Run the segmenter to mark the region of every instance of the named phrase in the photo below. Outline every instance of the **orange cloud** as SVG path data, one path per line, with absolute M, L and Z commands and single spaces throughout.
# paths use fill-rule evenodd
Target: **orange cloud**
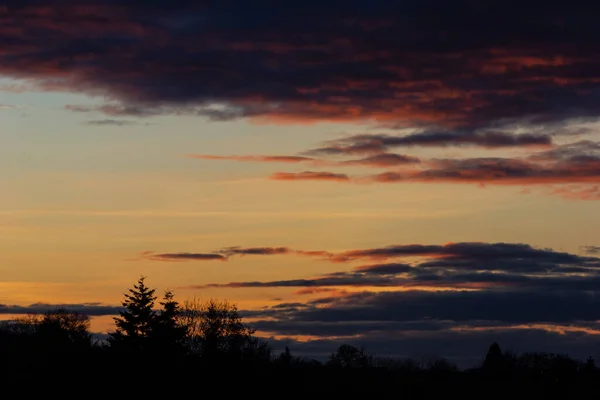
M 600 200 L 600 185 L 592 185 L 588 186 L 580 185 L 569 185 L 565 186 L 559 187 L 551 190 L 550 194 L 559 196 L 566 199 L 571 200 Z
M 294 163 L 298 163 L 305 162 L 314 161 L 315 159 L 309 157 L 299 156 L 251 156 L 235 155 L 225 156 L 202 154 L 191 154 L 187 157 L 199 159 L 214 160 L 228 160 L 250 162 Z
M 277 172 L 271 175 L 270 180 L 291 181 L 304 180 L 327 181 L 348 181 L 351 179 L 345 174 L 339 174 L 328 172 L 323 172 L 306 171 L 298 173 Z

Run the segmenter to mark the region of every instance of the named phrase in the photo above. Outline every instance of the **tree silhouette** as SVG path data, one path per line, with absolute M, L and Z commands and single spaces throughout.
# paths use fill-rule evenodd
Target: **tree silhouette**
M 347 368 L 368 367 L 373 364 L 373 360 L 371 356 L 367 354 L 364 350 L 348 344 L 344 344 L 339 346 L 336 352 L 331 354 L 329 365 Z
M 166 291 L 161 304 L 162 308 L 159 313 L 155 316 L 151 336 L 153 337 L 155 346 L 162 352 L 174 354 L 183 351 L 185 338 L 187 333 L 187 327 L 179 324 L 179 317 L 181 312 L 179 303 L 174 299 L 174 295 L 172 291 Z
M 498 343 L 494 342 L 489 348 L 483 364 L 484 370 L 491 374 L 497 374 L 501 372 L 504 368 L 504 356 L 502 352 Z
M 149 346 L 153 330 L 157 317 L 154 307 L 156 298 L 155 294 L 155 289 L 151 289 L 145 285 L 145 277 L 142 276 L 128 293 L 124 294 L 125 299 L 123 300 L 122 304 L 125 309 L 119 312 L 120 316 L 114 318 L 116 330 L 109 334 L 109 341 L 112 348 L 120 350 L 131 350 L 136 351 L 147 350 Z
M 239 313 L 236 305 L 227 301 L 210 300 L 205 302 L 195 299 L 184 302 L 180 315 L 180 325 L 187 327 L 186 344 L 192 353 L 200 355 L 205 359 L 213 361 L 220 358 L 235 359 L 258 357 L 270 357 L 270 351 L 265 343 L 253 337 L 255 331 L 244 324 Z
M 294 358 L 288 346 L 287 345 L 282 353 L 280 353 L 280 354 L 276 360 L 277 363 L 282 366 L 289 366 L 293 363 Z
M 585 362 L 582 368 L 586 373 L 591 373 L 596 371 L 596 363 L 593 357 L 588 357 Z
M 90 324 L 89 317 L 86 315 L 69 311 L 63 308 L 46 312 L 37 324 L 36 331 L 36 335 L 55 350 L 79 350 L 89 348 L 92 343 L 92 338 L 89 330 Z
M 13 321 L 8 326 L 11 332 L 18 335 L 25 336 L 33 336 L 36 334 L 38 326 L 42 317 L 40 314 L 33 313 L 17 318 Z
M 89 331 L 90 323 L 88 315 L 72 312 L 63 307 L 40 314 L 36 313 L 17 318 L 7 325 L 5 331 L 10 333 L 17 347 L 25 346 L 29 352 L 56 353 L 75 352 L 89 350 L 92 346 L 92 336 Z

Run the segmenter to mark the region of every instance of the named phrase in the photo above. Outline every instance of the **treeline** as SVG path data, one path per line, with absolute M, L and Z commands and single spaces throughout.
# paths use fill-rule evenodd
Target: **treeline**
M 516 354 L 501 350 L 498 344 L 492 344 L 479 367 L 461 371 L 454 364 L 442 358 L 420 361 L 373 356 L 363 349 L 344 344 L 333 351 L 326 362 L 295 356 L 289 348 L 275 355 L 266 341 L 255 336 L 255 331 L 243 322 L 235 305 L 226 301 L 186 301 L 180 304 L 168 290 L 160 300 L 142 277 L 124 296 L 122 312 L 115 319 L 115 329 L 104 339 L 97 339 L 90 332 L 89 316 L 60 309 L 3 322 L 0 331 L 0 358 L 4 388 L 29 382 L 45 382 L 57 390 L 55 383 L 69 381 L 70 385 L 95 387 L 96 394 L 116 387 L 156 394 L 164 391 L 185 393 L 183 382 L 202 382 L 218 389 L 222 395 L 235 392 L 261 393 L 267 390 L 286 390 L 292 393 L 383 393 L 400 394 L 406 398 L 423 398 L 452 392 L 462 396 L 482 396 L 481 387 L 495 388 L 484 396 L 508 395 L 516 390 L 518 395 L 529 394 L 539 396 L 543 394 L 571 396 L 591 390 L 597 391 L 600 380 L 600 371 L 592 358 L 582 362 L 563 355 L 540 353 Z

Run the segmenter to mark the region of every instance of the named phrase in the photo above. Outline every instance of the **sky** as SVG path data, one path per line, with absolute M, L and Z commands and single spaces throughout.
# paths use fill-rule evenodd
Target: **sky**
M 10 0 L 0 2 L 0 318 L 64 306 L 91 315 L 93 332 L 109 332 L 123 294 L 142 275 L 158 293 L 171 288 L 179 300 L 222 298 L 236 303 L 249 323 L 278 349 L 287 344 L 293 351 L 314 358 L 328 355 L 341 343 L 360 345 L 375 354 L 402 357 L 445 356 L 462 365 L 480 361 L 492 341 L 516 351 L 551 351 L 579 357 L 600 356 L 600 59 L 598 50 L 600 5 L 585 1 L 336 1 L 291 0 L 279 5 L 269 1 L 214 1 Z

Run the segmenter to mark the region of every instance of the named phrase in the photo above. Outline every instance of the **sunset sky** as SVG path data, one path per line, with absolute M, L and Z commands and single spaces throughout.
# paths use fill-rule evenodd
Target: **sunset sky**
M 91 314 L 94 333 L 109 331 L 123 292 L 143 274 L 152 288 L 174 290 L 177 298 L 227 299 L 236 303 L 261 336 L 270 337 L 276 349 L 288 343 L 293 351 L 316 357 L 329 354 L 340 343 L 363 345 L 375 354 L 398 356 L 443 355 L 463 364 L 479 360 L 493 340 L 507 348 L 568 353 L 575 357 L 600 356 L 600 54 L 599 5 L 585 1 L 311 1 L 225 1 L 1 0 L 0 6 L 0 311 L 5 319 L 62 305 Z

